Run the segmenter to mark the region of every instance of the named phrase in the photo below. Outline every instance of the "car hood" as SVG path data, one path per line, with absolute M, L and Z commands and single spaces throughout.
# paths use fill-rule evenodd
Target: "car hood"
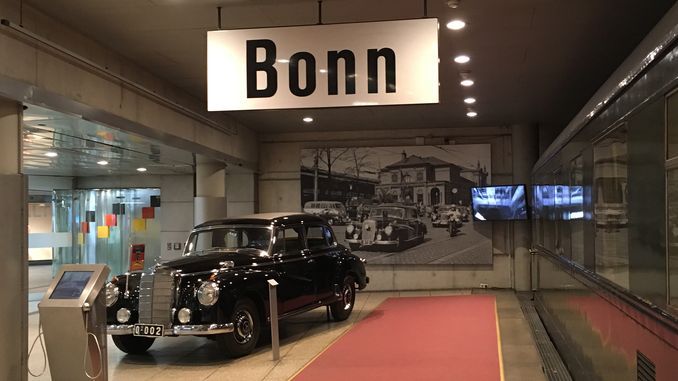
M 209 271 L 224 267 L 223 263 L 229 261 L 233 262 L 234 267 L 249 266 L 271 261 L 271 259 L 262 251 L 251 249 L 242 249 L 235 251 L 224 251 L 220 250 L 208 252 L 198 255 L 185 256 L 177 259 L 162 263 L 160 267 L 169 268 L 175 270 L 179 270 L 184 274 L 188 274 L 198 272 Z

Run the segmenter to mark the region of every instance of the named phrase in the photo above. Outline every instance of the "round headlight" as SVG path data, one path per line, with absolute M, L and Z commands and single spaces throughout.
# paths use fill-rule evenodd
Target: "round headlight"
M 393 227 L 390 225 L 385 227 L 384 232 L 387 236 L 389 236 L 391 235 L 393 231 Z
M 353 236 L 353 239 L 358 239 L 359 236 L 356 232 Z
M 219 287 L 217 283 L 213 282 L 204 282 L 199 288 L 197 292 L 197 298 L 200 304 L 204 306 L 210 306 L 214 305 L 218 301 L 219 295 Z
M 126 323 L 130 320 L 131 313 L 128 309 L 124 308 L 120 308 L 117 312 L 116 314 L 116 318 L 119 323 Z
M 106 306 L 109 307 L 116 303 L 118 299 L 119 295 L 119 291 L 118 286 L 110 282 L 108 282 L 105 287 L 106 293 Z
M 191 310 L 187 308 L 181 308 L 178 312 L 177 317 L 180 323 L 185 324 L 189 323 L 191 319 Z
M 377 234 L 376 239 L 377 240 L 382 240 L 382 236 L 381 234 Z
M 346 228 L 347 233 L 351 234 L 354 230 L 355 229 L 354 225 L 350 224 L 352 225 L 348 225 Z

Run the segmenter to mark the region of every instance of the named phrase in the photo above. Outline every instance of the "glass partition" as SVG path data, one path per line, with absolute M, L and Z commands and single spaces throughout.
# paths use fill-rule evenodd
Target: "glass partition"
M 136 269 L 149 269 L 160 256 L 160 190 L 155 188 L 123 189 L 58 190 L 53 193 L 54 232 L 70 232 L 72 239 L 71 247 L 57 249 L 54 254 L 53 271 L 57 272 L 62 264 L 77 263 L 107 263 L 113 275 Z M 143 245 L 144 252 L 143 261 L 136 257 L 130 258 L 133 245 Z

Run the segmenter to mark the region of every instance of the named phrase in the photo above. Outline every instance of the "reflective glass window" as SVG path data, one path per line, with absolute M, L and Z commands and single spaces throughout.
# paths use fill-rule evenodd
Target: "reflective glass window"
M 595 251 L 595 268 L 597 273 L 625 288 L 629 287 L 628 225 L 627 186 L 628 182 L 627 127 L 623 125 L 594 144 L 594 212 L 596 224 Z

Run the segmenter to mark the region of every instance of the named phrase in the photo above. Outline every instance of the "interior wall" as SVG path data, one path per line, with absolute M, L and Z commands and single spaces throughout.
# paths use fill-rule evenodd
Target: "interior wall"
M 252 169 L 256 168 L 257 152 L 257 134 L 224 113 L 207 113 L 203 100 L 179 89 L 87 36 L 33 8 L 28 4 L 23 4 L 22 22 L 23 30 L 38 36 L 52 45 L 64 48 L 83 60 L 64 54 L 4 26 L 0 26 L 0 48 L 4 55 L 0 63 L 0 95 L 23 102 L 38 104 L 63 112 L 73 113 L 102 124 L 143 135 L 189 151 L 201 153 Z M 0 15 L 14 24 L 19 25 L 20 0 L 2 0 L 0 4 Z M 119 82 L 113 75 L 122 77 L 149 91 L 144 92 Z M 179 108 L 155 97 L 161 97 L 179 106 Z M 98 69 L 82 60 L 93 63 Z
M 300 192 L 300 154 L 302 148 L 325 147 L 357 147 L 460 144 L 490 144 L 492 159 L 492 184 L 509 184 L 513 182 L 513 156 L 511 148 L 511 127 L 487 127 L 474 129 L 466 128 L 400 130 L 377 130 L 356 132 L 328 132 L 271 134 L 260 137 L 258 191 L 260 212 L 288 211 L 297 212 L 302 210 Z M 368 265 L 368 272 L 371 279 L 369 290 L 403 290 L 461 288 L 478 288 L 482 282 L 490 287 L 513 288 L 512 238 L 509 224 L 504 222 L 493 222 L 493 265 L 435 266 L 420 265 L 416 266 L 398 266 Z
M 174 243 L 184 244 L 193 226 L 193 212 L 194 204 L 193 175 L 131 175 L 129 176 L 105 176 L 79 177 L 75 179 L 75 188 L 85 189 L 94 188 L 161 188 L 161 228 L 160 237 L 161 245 L 160 252 L 163 261 L 180 257 L 182 250 L 174 250 Z

